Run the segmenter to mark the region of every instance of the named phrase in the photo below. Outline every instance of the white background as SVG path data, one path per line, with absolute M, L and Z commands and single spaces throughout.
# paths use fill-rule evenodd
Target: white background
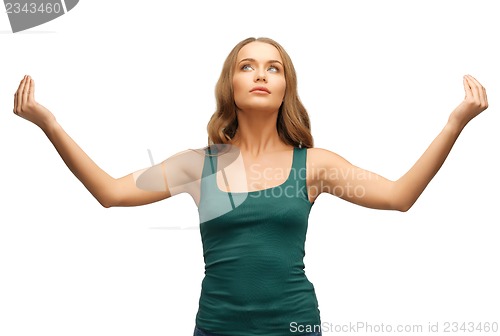
M 235 44 L 248 36 L 268 36 L 280 42 L 292 57 L 298 74 L 300 96 L 310 115 L 315 146 L 335 151 L 353 163 L 394 180 L 406 172 L 445 125 L 448 115 L 464 98 L 462 75 L 473 74 L 487 89 L 490 107 L 466 127 L 441 170 L 407 214 L 360 208 L 329 195 L 321 195 L 311 210 L 306 247 L 306 273 L 316 288 L 323 322 L 338 324 L 365 322 L 375 325 L 420 324 L 438 323 L 442 332 L 445 322 L 500 322 L 498 189 L 499 100 L 499 21 L 496 1 L 160 1 L 82 1 L 63 17 L 24 32 L 12 34 L 6 13 L 0 13 L 0 173 L 2 177 L 0 212 L 0 335 L 192 335 L 203 273 L 202 247 L 198 230 L 171 228 L 197 225 L 198 215 L 194 201 L 185 194 L 143 207 L 103 209 L 64 164 L 41 130 L 12 113 L 13 95 L 24 74 L 32 75 L 36 83 L 36 99 L 54 113 L 63 127 L 99 166 L 116 178 L 150 165 L 148 148 L 156 162 L 187 148 L 201 148 L 207 143 L 206 125 L 215 108 L 214 87 L 226 56 Z

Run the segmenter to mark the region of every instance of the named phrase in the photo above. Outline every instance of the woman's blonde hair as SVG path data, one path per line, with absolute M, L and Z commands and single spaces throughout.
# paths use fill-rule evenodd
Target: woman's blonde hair
M 275 41 L 269 38 L 255 38 L 251 37 L 239 42 L 232 50 L 227 57 L 224 63 L 223 68 L 215 89 L 217 108 L 215 112 L 210 119 L 207 126 L 209 146 L 213 144 L 224 144 L 229 142 L 234 136 L 238 127 L 237 115 L 236 114 L 237 108 L 234 99 L 234 94 L 232 81 L 238 53 L 245 45 L 255 41 L 267 43 L 276 47 L 280 54 L 283 61 L 286 88 L 283 102 L 280 106 L 277 121 L 277 130 L 280 137 L 285 143 L 297 147 L 302 147 L 309 148 L 313 147 L 313 139 L 310 128 L 310 120 L 307 112 L 299 98 L 297 90 L 297 79 L 295 70 L 292 62 L 289 56 L 282 46 Z

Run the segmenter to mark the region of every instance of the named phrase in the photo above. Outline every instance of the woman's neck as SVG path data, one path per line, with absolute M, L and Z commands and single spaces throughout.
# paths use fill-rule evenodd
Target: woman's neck
M 276 125 L 278 113 L 268 114 L 254 112 L 256 113 L 240 112 L 239 110 L 237 115 L 238 121 L 238 128 L 231 142 L 231 144 L 239 148 L 240 151 L 247 153 L 255 157 L 259 156 L 260 154 L 280 151 L 290 147 L 284 143 L 279 136 Z

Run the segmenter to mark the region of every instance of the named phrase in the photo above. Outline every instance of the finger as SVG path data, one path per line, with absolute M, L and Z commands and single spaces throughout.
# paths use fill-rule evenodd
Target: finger
M 476 83 L 478 83 L 471 77 L 473 76 L 468 75 L 467 78 L 468 81 L 472 92 L 472 99 L 479 101 L 480 97 L 479 93 L 479 89 Z
M 24 85 L 22 97 L 23 105 L 26 105 L 28 101 L 28 99 L 30 84 L 31 80 L 29 76 L 26 77 L 25 85 Z
M 14 92 L 14 98 L 13 111 L 16 115 L 17 113 L 16 109 L 17 107 L 17 90 L 15 94 Z
M 478 85 L 479 89 L 480 99 L 481 103 L 483 106 L 487 106 L 487 102 L 486 89 L 482 86 L 478 80 L 471 76 L 477 85 Z
M 23 82 L 27 76 L 25 75 L 21 80 L 17 91 L 19 91 L 19 90 L 21 87 L 23 83 Z
M 479 101 L 482 105 L 486 104 L 485 94 L 485 90 L 483 86 L 479 83 L 479 81 L 472 76 L 469 75 L 469 76 L 474 84 L 477 88 L 478 95 Z
M 30 77 L 30 84 L 29 93 L 29 97 L 28 97 L 30 101 L 34 101 L 35 97 L 34 99 L 35 84 L 34 80 Z
M 471 75 L 466 75 L 476 83 L 480 85 L 481 85 L 477 79 Z
M 473 94 L 472 93 L 469 82 L 468 81 L 467 76 L 464 76 L 463 78 L 463 82 L 466 95 L 465 99 L 467 99 L 467 97 L 472 97 Z
M 484 100 L 486 108 L 488 107 L 488 102 L 486 90 L 483 86 Z
M 23 92 L 25 84 L 26 76 L 22 79 L 16 94 L 16 111 L 18 112 L 22 109 L 23 105 L 22 104 L 22 100 Z
M 475 84 L 476 86 L 481 87 L 482 87 L 482 86 L 477 79 L 476 79 L 472 76 L 471 75 L 467 75 L 467 76 L 471 82 Z

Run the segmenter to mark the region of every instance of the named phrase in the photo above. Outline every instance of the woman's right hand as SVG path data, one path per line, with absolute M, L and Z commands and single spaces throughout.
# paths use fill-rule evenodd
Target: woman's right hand
M 36 102 L 34 97 L 35 85 L 34 81 L 31 77 L 26 75 L 21 81 L 17 90 L 14 96 L 14 107 L 13 112 L 17 115 L 32 122 L 43 129 L 53 121 L 55 121 L 55 117 L 47 108 Z
M 14 113 L 21 117 L 30 121 L 39 126 L 45 133 L 67 166 L 103 207 L 120 206 L 132 206 L 152 203 L 171 196 L 168 185 L 161 191 L 150 191 L 137 188 L 134 172 L 118 179 L 113 178 L 98 166 L 59 125 L 50 111 L 35 101 L 34 94 L 35 87 L 33 79 L 29 76 L 24 76 L 14 97 Z M 182 171 L 173 169 L 172 174 L 182 174 Z

